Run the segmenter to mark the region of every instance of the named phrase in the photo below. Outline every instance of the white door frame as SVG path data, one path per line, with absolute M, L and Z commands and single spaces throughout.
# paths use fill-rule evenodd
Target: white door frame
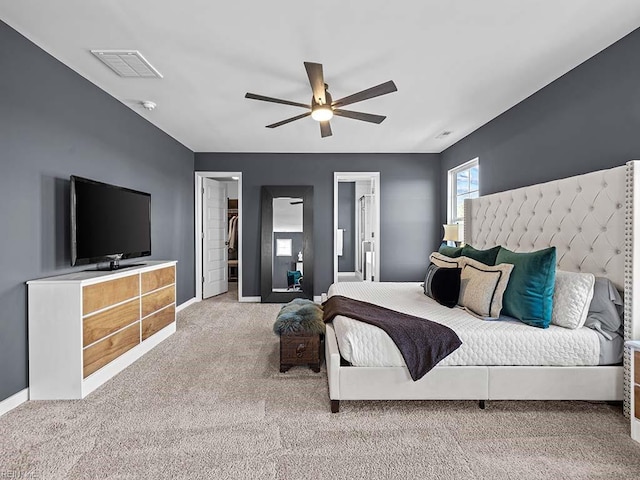
M 214 179 L 227 178 L 234 176 L 238 177 L 238 213 L 240 220 L 238 223 L 238 298 L 240 302 L 246 301 L 242 295 L 242 223 L 243 219 L 242 212 L 242 172 L 201 172 L 199 171 L 195 173 L 195 220 L 194 224 L 195 228 L 194 236 L 195 244 L 195 296 L 197 301 L 202 301 L 202 258 L 203 254 L 202 247 L 202 213 L 203 205 L 202 198 L 203 178 L 212 178 Z
M 345 182 L 363 180 L 372 181 L 374 190 L 374 203 L 375 233 L 375 249 L 376 255 L 375 259 L 374 274 L 375 281 L 380 281 L 380 253 L 381 237 L 380 233 L 381 229 L 380 224 L 380 172 L 334 172 L 334 191 L 333 214 L 333 282 L 337 284 L 338 278 L 337 233 L 338 225 L 338 182 Z

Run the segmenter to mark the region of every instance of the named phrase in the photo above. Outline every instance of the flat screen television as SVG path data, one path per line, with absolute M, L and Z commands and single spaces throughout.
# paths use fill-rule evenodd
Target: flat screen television
M 109 269 L 119 269 L 119 260 L 151 255 L 151 194 L 75 176 L 70 176 L 71 203 L 71 265 L 79 265 L 104 262 L 110 262 Z

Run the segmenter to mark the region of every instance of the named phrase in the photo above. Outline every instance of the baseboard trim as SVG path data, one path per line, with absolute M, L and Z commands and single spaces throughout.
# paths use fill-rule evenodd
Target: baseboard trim
M 192 298 L 176 307 L 176 312 L 179 312 L 184 309 L 200 301 L 200 300 L 195 297 Z
M 29 390 L 30 389 L 26 388 L 0 402 L 0 416 L 4 415 L 15 408 L 29 400 Z
M 313 297 L 313 301 L 316 303 L 322 303 L 322 295 L 319 296 L 317 295 Z
M 239 297 L 239 302 L 244 303 L 260 303 L 261 301 L 261 297 L 259 296 L 242 296 L 244 297 Z

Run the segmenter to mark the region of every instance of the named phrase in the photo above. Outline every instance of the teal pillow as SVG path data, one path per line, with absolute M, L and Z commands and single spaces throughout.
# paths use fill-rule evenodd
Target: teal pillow
M 463 248 L 462 247 L 458 247 L 448 246 L 446 244 L 442 244 L 439 249 L 438 252 L 448 257 L 452 258 L 456 258 L 461 257 Z
M 490 266 L 494 266 L 496 263 L 496 258 L 501 248 L 500 246 L 496 246 L 492 248 L 485 250 L 480 250 L 476 249 L 469 245 L 465 245 L 462 249 L 462 256 L 468 257 L 480 262 L 486 265 Z
M 556 261 L 556 247 L 551 247 L 546 249 L 528 253 L 516 253 L 501 247 L 496 259 L 496 264 L 507 263 L 514 265 L 503 299 L 503 314 L 516 318 L 529 325 L 547 329 L 551 322 L 555 281 Z

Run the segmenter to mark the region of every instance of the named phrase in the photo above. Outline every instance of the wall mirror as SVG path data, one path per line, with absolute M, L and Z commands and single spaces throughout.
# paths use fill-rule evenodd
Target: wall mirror
M 313 186 L 263 186 L 261 190 L 261 299 L 263 303 L 285 303 L 297 298 L 313 299 Z

